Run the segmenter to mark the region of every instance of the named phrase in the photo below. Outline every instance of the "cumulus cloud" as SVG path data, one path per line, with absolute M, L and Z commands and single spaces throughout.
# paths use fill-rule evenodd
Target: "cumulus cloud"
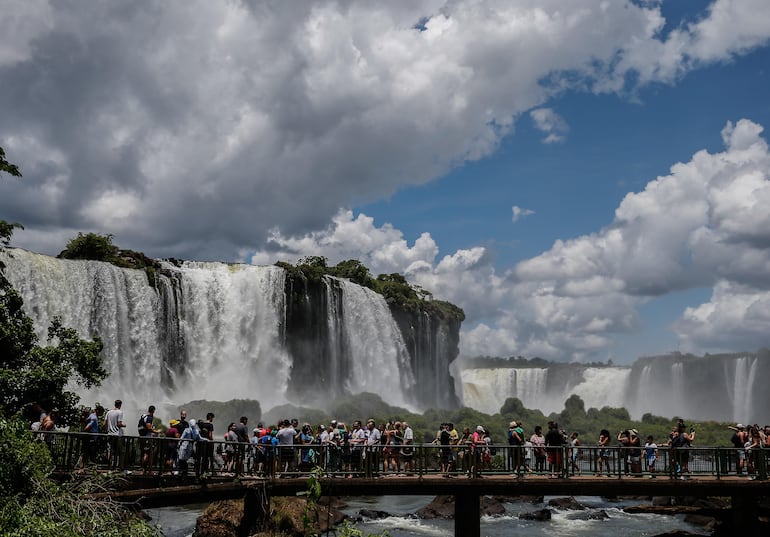
M 528 216 L 535 214 L 534 210 L 519 207 L 515 205 L 512 208 L 512 222 L 515 223 L 522 218 Z
M 534 110 L 530 111 L 530 115 L 536 128 L 547 135 L 541 140 L 547 144 L 559 142 L 564 140 L 569 128 L 565 120 L 553 110 L 549 108 L 539 108 Z
M 32 231 L 17 234 L 17 244 L 48 252 L 39 230 L 112 232 L 117 243 L 159 256 L 228 259 L 271 242 L 274 227 L 290 237 L 321 231 L 341 208 L 384 198 L 405 186 L 425 183 L 466 162 L 492 154 L 519 116 L 532 109 L 536 118 L 549 98 L 566 90 L 623 91 L 629 79 L 641 84 L 672 80 L 702 63 L 725 60 L 767 41 L 769 31 L 763 2 L 717 0 L 703 18 L 663 35 L 665 23 L 657 3 L 587 1 L 455 2 L 432 0 L 374 5 L 344 2 L 142 2 L 133 4 L 7 0 L 0 21 L 0 98 L 6 105 L 0 118 L 0 141 L 25 174 L 24 181 L 0 181 L 0 212 L 7 218 L 21 221 Z
M 360 258 L 376 272 L 405 272 L 410 281 L 434 293 L 434 297 L 460 304 L 467 312 L 460 344 L 463 355 L 534 355 L 557 359 L 594 359 L 610 346 L 612 336 L 639 328 L 638 307 L 649 299 L 696 287 L 713 287 L 710 302 L 687 308 L 673 328 L 684 350 L 696 352 L 733 349 L 755 349 L 767 344 L 767 327 L 770 316 L 770 227 L 765 209 L 770 197 L 770 153 L 760 125 L 744 119 L 727 125 L 722 132 L 725 149 L 717 154 L 699 150 L 690 160 L 673 165 L 669 174 L 650 181 L 642 191 L 627 194 L 616 210 L 613 221 L 595 233 L 557 242 L 548 250 L 501 273 L 495 270 L 492 253 L 480 246 L 440 257 L 438 245 L 425 233 L 410 246 L 401 233 L 387 223 L 378 228 L 370 217 L 341 211 L 327 230 L 291 239 L 274 234 L 273 240 L 278 249 L 294 257 L 320 253 L 335 262 L 350 257 Z M 276 251 L 257 253 L 254 261 L 269 261 Z
M 692 286 L 714 287 L 712 301 L 687 311 L 675 330 L 694 349 L 718 344 L 708 333 L 742 319 L 763 318 L 763 293 L 769 288 L 768 153 L 759 125 L 743 120 L 725 127 L 722 153 L 700 152 L 623 200 L 609 226 L 592 234 L 556 242 L 550 250 L 501 272 L 493 267 L 493 252 L 479 246 L 444 254 L 427 231 L 410 243 L 397 228 L 342 208 L 385 198 L 403 187 L 431 182 L 457 165 L 492 154 L 524 113 L 555 142 L 568 128 L 547 102 L 567 90 L 622 93 L 652 82 L 673 83 L 690 70 L 712 62 L 727 61 L 769 41 L 770 15 L 763 0 L 716 0 L 699 19 L 669 29 L 657 2 L 609 2 L 605 0 L 518 2 L 424 0 L 404 3 L 296 2 L 141 2 L 132 4 L 6 0 L 0 20 L 0 142 L 25 178 L 0 181 L 0 214 L 27 227 L 16 235 L 14 244 L 54 254 L 79 231 L 111 232 L 118 244 L 157 256 L 230 260 L 237 257 L 264 263 L 310 255 L 360 259 L 376 273 L 400 271 L 441 298 L 461 304 L 468 316 L 462 351 L 469 354 L 537 354 L 550 357 L 588 357 L 602 350 L 613 333 L 635 329 L 639 302 Z M 750 290 L 757 290 L 758 301 L 734 311 Z M 759 341 L 759 330 L 749 330 L 745 343 Z M 514 222 L 529 210 L 513 207 Z

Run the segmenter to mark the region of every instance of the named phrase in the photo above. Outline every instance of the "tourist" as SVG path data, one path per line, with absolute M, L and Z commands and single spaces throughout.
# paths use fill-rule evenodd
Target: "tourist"
M 451 477 L 450 473 L 451 465 L 451 436 L 449 432 L 449 425 L 446 423 L 442 423 L 438 435 L 438 444 L 440 445 L 439 454 L 439 459 L 441 470 L 440 470 L 444 477 Z
M 756 479 L 756 473 L 760 462 L 760 458 L 765 456 L 762 449 L 764 446 L 764 441 L 759 426 L 756 424 L 750 427 L 749 438 L 746 443 L 745 449 L 747 454 L 748 466 L 748 474 L 750 474 L 751 479 Z
M 301 445 L 299 457 L 299 465 L 298 467 L 300 471 L 310 471 L 315 464 L 317 455 L 315 451 L 312 447 L 308 447 L 313 443 L 312 427 L 306 422 L 302 427 L 298 439 L 298 443 Z
M 472 478 L 481 477 L 482 451 L 486 444 L 484 438 L 485 428 L 478 424 L 471 438 L 471 442 L 473 457 L 472 467 L 471 468 L 468 477 Z
M 237 437 L 238 445 L 236 446 L 234 468 L 236 474 L 242 474 L 245 470 L 245 457 L 247 448 L 250 444 L 249 438 L 248 417 L 244 416 L 241 416 L 239 422 L 236 426 L 235 433 Z
M 361 425 L 361 421 L 356 419 L 353 423 L 353 428 L 350 435 L 351 453 L 351 475 L 360 476 L 362 471 L 362 458 L 367 435 Z
M 42 437 L 49 449 L 52 449 L 56 442 L 56 437 L 54 433 L 56 426 L 56 421 L 58 418 L 58 409 L 55 408 L 42 419 L 38 430 L 42 432 Z
M 462 466 L 461 470 L 467 473 L 469 473 L 472 466 L 472 435 L 469 428 L 465 427 L 458 443 L 459 449 L 458 456 L 458 460 L 461 461 Z
M 403 446 L 401 452 L 401 458 L 404 464 L 404 471 L 407 475 L 411 475 L 414 470 L 414 434 L 412 429 L 405 420 L 402 424 L 404 430 L 403 433 Z
M 165 467 L 169 473 L 173 472 L 174 467 L 176 463 L 178 455 L 178 443 L 179 433 L 176 427 L 179 423 L 179 420 L 173 419 L 169 421 L 169 426 L 165 431 L 164 436 L 169 439 L 166 446 L 165 459 Z
M 745 427 L 742 423 L 738 423 L 735 427 L 730 427 L 734 432 L 731 438 L 731 442 L 736 449 L 737 457 L 736 472 L 739 476 L 743 475 L 744 469 L 746 466 L 746 454 L 745 445 L 748 440 L 748 434 L 745 429 Z
M 104 424 L 108 437 L 108 460 L 111 468 L 118 468 L 120 465 L 120 455 L 122 451 L 122 443 L 120 440 L 123 435 L 123 430 L 125 427 L 124 417 L 122 409 L 122 401 L 118 399 L 114 401 L 114 408 L 106 413 L 104 420 Z
M 227 472 L 235 472 L 236 447 L 238 442 L 238 436 L 236 432 L 237 425 L 234 421 L 228 425 L 228 429 L 224 436 L 225 444 L 223 453 L 224 467 Z
M 191 419 L 185 429 L 180 436 L 180 440 L 178 458 L 178 464 L 181 475 L 186 475 L 188 470 L 188 465 L 189 461 L 196 453 L 196 447 L 198 442 L 205 442 L 205 440 L 201 435 L 195 419 Z
M 653 436 L 649 435 L 646 442 L 644 447 L 645 459 L 646 470 L 650 473 L 650 478 L 656 478 L 655 474 L 656 470 L 655 468 L 658 457 L 658 448 L 654 441 Z
M 142 451 L 142 463 L 143 473 L 146 475 L 151 469 L 154 457 L 154 444 L 152 437 L 162 431 L 154 426 L 154 414 L 156 409 L 154 405 L 149 405 L 147 413 L 140 417 L 138 429 L 138 433 L 141 438 L 140 443 Z
M 187 420 L 187 412 L 185 409 L 181 409 L 180 414 L 179 422 L 176 428 L 181 436 L 186 428 L 190 426 Z
M 674 474 L 676 478 L 689 479 L 690 475 L 689 464 L 689 448 L 692 442 L 695 438 L 695 430 L 691 428 L 690 433 L 686 433 L 686 427 L 681 419 L 673 432 L 669 443 L 673 451 L 674 459 Z
M 533 452 L 535 459 L 535 471 L 540 473 L 545 472 L 546 455 L 545 438 L 542 432 L 542 427 L 538 425 L 534 428 L 534 432 L 530 438 L 530 442 L 532 446 Z
M 521 472 L 521 477 L 524 477 L 524 472 L 528 473 L 532 473 L 531 463 L 533 456 L 533 446 L 530 440 L 526 439 L 522 447 L 524 468 L 522 474 Z
M 393 427 L 389 432 L 388 438 L 389 458 L 389 463 L 386 461 L 387 470 L 391 470 L 397 474 L 401 471 L 401 446 L 403 443 L 403 437 L 402 424 L 397 421 L 391 426 Z
M 202 450 L 201 456 L 201 473 L 206 473 L 215 469 L 215 460 L 214 456 L 215 452 L 214 439 L 214 427 L 213 420 L 216 418 L 213 412 L 207 412 L 205 421 L 201 422 L 199 420 L 198 425 L 201 436 L 207 441 L 200 446 Z
M 280 424 L 279 429 L 276 435 L 279 446 L 279 464 L 280 472 L 291 472 L 297 470 L 294 467 L 294 450 L 293 445 L 296 432 L 289 420 L 285 419 Z
M 510 447 L 510 453 L 509 458 L 513 475 L 517 477 L 521 477 L 521 471 L 523 455 L 521 450 L 524 442 L 523 430 L 515 420 L 510 422 L 508 434 L 508 443 Z
M 623 462 L 623 471 L 624 475 L 628 476 L 630 469 L 630 453 L 629 448 L 631 440 L 630 439 L 630 431 L 627 429 L 618 433 L 617 439 L 619 443 L 620 451 L 620 457 Z
M 642 451 L 641 446 L 641 442 L 638 431 L 635 429 L 630 429 L 629 434 L 629 455 L 630 473 L 635 477 L 642 477 L 641 459 Z
M 609 453 L 610 434 L 607 429 L 602 429 L 597 442 L 598 446 L 597 457 L 597 470 L 596 477 L 602 477 L 603 467 L 606 469 L 607 477 L 611 477 L 611 472 L 609 459 L 610 451 Z
M 570 436 L 570 469 L 574 475 L 581 475 L 581 470 L 578 463 L 580 456 L 580 447 L 581 443 L 578 437 L 579 436 L 577 432 L 573 432 Z
M 563 476 L 564 469 L 563 456 L 563 451 L 564 439 L 562 433 L 559 431 L 557 422 L 548 421 L 548 431 L 545 436 L 545 441 L 548 459 L 550 478 L 558 478 Z
M 366 477 L 375 477 L 379 467 L 379 457 L 380 443 L 382 435 L 378 428 L 375 425 L 374 419 L 370 419 L 367 421 L 366 452 Z

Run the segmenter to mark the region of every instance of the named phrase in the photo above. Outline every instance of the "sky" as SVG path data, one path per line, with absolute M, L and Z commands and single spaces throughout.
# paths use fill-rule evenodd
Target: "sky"
M 751 351 L 770 345 L 770 159 L 766 128 L 770 123 L 770 10 L 766 0 L 665 1 L 577 0 L 448 0 L 271 2 L 187 0 L 143 2 L 0 0 L 0 145 L 24 178 L 0 177 L 0 218 L 24 224 L 12 244 L 55 256 L 78 232 L 112 234 L 115 244 L 157 257 L 267 264 L 321 254 L 332 263 L 359 258 L 374 274 L 399 272 L 437 298 L 458 304 L 466 313 L 460 340 L 461 356 L 537 356 L 551 360 L 632 362 L 636 357 L 673 351 L 703 353 Z

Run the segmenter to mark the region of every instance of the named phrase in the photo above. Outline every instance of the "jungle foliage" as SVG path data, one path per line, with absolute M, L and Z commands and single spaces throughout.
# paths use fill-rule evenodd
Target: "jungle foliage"
M 0 447 L 0 527 L 4 536 L 25 537 L 57 535 L 63 537 L 90 535 L 125 536 L 154 536 L 160 533 L 120 505 L 110 502 L 84 499 L 84 495 L 105 484 L 84 480 L 62 485 L 51 479 L 52 465 L 47 445 L 34 440 L 28 425 L 39 416 L 40 408 L 57 412 L 57 427 L 77 422 L 79 397 L 67 388 L 73 384 L 90 387 L 100 384 L 107 374 L 101 363 L 102 342 L 98 340 L 88 341 L 81 339 L 74 330 L 64 327 L 57 317 L 48 329 L 48 345 L 40 346 L 31 320 L 23 310 L 23 300 L 4 275 L 4 266 L 0 263 Z M 21 225 L 0 221 L 0 252 L 9 245 L 14 230 Z M 0 147 L 0 171 L 16 177 L 22 176 L 17 167 L 7 162 L 4 151 Z
M 374 278 L 369 269 L 358 260 L 345 260 L 333 266 L 328 266 L 328 260 L 322 256 L 308 256 L 300 259 L 296 265 L 280 261 L 275 264 L 287 271 L 289 277 L 301 278 L 318 281 L 325 275 L 348 279 L 352 282 L 372 290 L 382 295 L 388 304 L 394 304 L 404 310 L 411 312 L 426 312 L 445 319 L 455 319 L 461 322 L 465 318 L 463 310 L 455 305 L 445 301 L 433 300 L 431 293 L 418 286 L 410 284 L 403 275 L 397 273 L 381 274 Z

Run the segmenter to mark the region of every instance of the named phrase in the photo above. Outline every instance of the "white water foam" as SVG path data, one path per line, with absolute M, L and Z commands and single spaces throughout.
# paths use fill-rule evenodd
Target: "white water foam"
M 400 331 L 383 296 L 369 289 L 340 278 L 343 299 L 342 312 L 344 323 L 344 336 L 349 355 L 350 372 L 347 379 L 345 388 L 352 393 L 369 392 L 378 393 L 385 401 L 394 406 L 409 407 L 406 395 L 414 386 L 414 375 L 411 367 L 409 354 Z
M 480 368 L 476 369 L 466 369 L 461 372 L 463 404 L 467 406 L 488 414 L 498 413 L 507 398 L 514 397 L 520 399 L 525 407 L 533 409 L 537 408 L 546 413 L 553 411 L 547 409 L 552 406 L 545 392 L 548 372 L 546 368 Z

